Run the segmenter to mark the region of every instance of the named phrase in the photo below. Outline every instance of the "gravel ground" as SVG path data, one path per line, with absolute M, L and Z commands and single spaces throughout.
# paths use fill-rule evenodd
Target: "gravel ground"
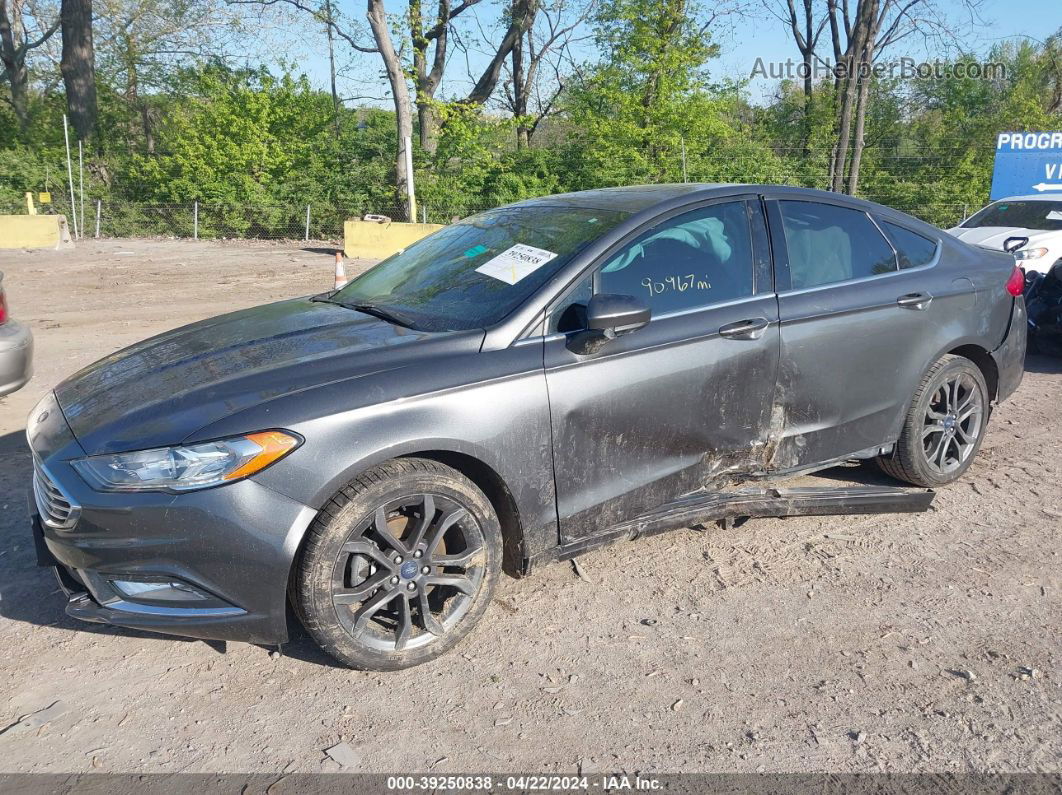
M 731 530 L 681 531 L 592 552 L 580 559 L 581 577 L 568 564 L 547 566 L 525 581 L 503 579 L 484 621 L 454 653 L 421 668 L 385 675 L 336 668 L 302 635 L 278 653 L 246 644 L 210 644 L 79 623 L 67 618 L 51 572 L 35 568 L 26 507 L 29 457 L 21 431 L 30 408 L 51 386 L 79 367 L 148 335 L 227 310 L 325 289 L 332 284 L 332 245 L 127 241 L 86 242 L 71 252 L 0 252 L 13 316 L 31 324 L 37 339 L 37 375 L 27 388 L 0 402 L 0 753 L 0 772 L 311 772 L 341 769 L 323 750 L 343 742 L 344 770 L 380 772 L 771 771 L 1062 771 L 1060 580 L 1062 362 L 1031 357 L 1022 389 L 994 414 L 983 451 L 965 479 L 940 493 L 929 514 L 753 520 Z M 887 482 L 863 467 L 822 472 L 821 481 Z

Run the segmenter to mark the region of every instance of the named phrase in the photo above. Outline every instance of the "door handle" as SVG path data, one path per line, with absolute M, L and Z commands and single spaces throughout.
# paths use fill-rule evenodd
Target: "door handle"
M 753 318 L 723 325 L 719 330 L 719 335 L 726 338 L 732 339 L 755 340 L 761 338 L 770 324 L 766 318 Z
M 897 305 L 903 308 L 917 310 L 925 310 L 930 304 L 934 297 L 927 293 L 911 293 L 900 296 L 896 301 Z

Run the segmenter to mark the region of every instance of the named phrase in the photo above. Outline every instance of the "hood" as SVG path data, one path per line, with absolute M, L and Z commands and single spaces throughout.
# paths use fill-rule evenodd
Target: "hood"
M 437 333 L 414 331 L 346 308 L 302 298 L 247 309 L 178 328 L 115 353 L 78 372 L 54 390 L 73 433 L 89 455 L 178 444 L 199 429 L 252 406 L 313 387 L 401 367 L 420 357 L 449 351 L 478 350 L 484 336 L 481 330 Z
M 1055 231 L 1049 231 L 1019 228 L 1015 227 L 983 227 L 967 228 L 955 227 L 948 232 L 961 240 L 969 244 L 1002 251 L 1003 245 L 1008 238 L 1015 237 L 1029 237 L 1029 243 L 1024 247 L 1050 247 L 1058 245 L 1062 242 L 1062 233 Z

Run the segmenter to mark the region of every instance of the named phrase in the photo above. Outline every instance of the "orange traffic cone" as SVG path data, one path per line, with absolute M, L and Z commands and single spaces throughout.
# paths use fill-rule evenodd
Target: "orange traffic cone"
M 335 276 L 334 289 L 338 290 L 346 285 L 348 282 L 342 251 L 336 251 L 335 256 Z

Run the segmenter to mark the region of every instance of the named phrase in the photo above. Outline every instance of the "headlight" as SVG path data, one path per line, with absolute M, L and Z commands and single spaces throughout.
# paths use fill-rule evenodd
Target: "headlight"
M 191 445 L 95 456 L 73 461 L 72 465 L 93 488 L 104 491 L 170 491 L 179 492 L 205 488 L 241 479 L 259 472 L 282 458 L 299 446 L 303 439 L 291 434 L 278 431 L 267 431 L 228 439 Z
M 1030 249 L 1022 249 L 1014 252 L 1015 259 L 1020 260 L 1036 259 L 1044 256 L 1048 254 L 1048 248 L 1032 248 Z

